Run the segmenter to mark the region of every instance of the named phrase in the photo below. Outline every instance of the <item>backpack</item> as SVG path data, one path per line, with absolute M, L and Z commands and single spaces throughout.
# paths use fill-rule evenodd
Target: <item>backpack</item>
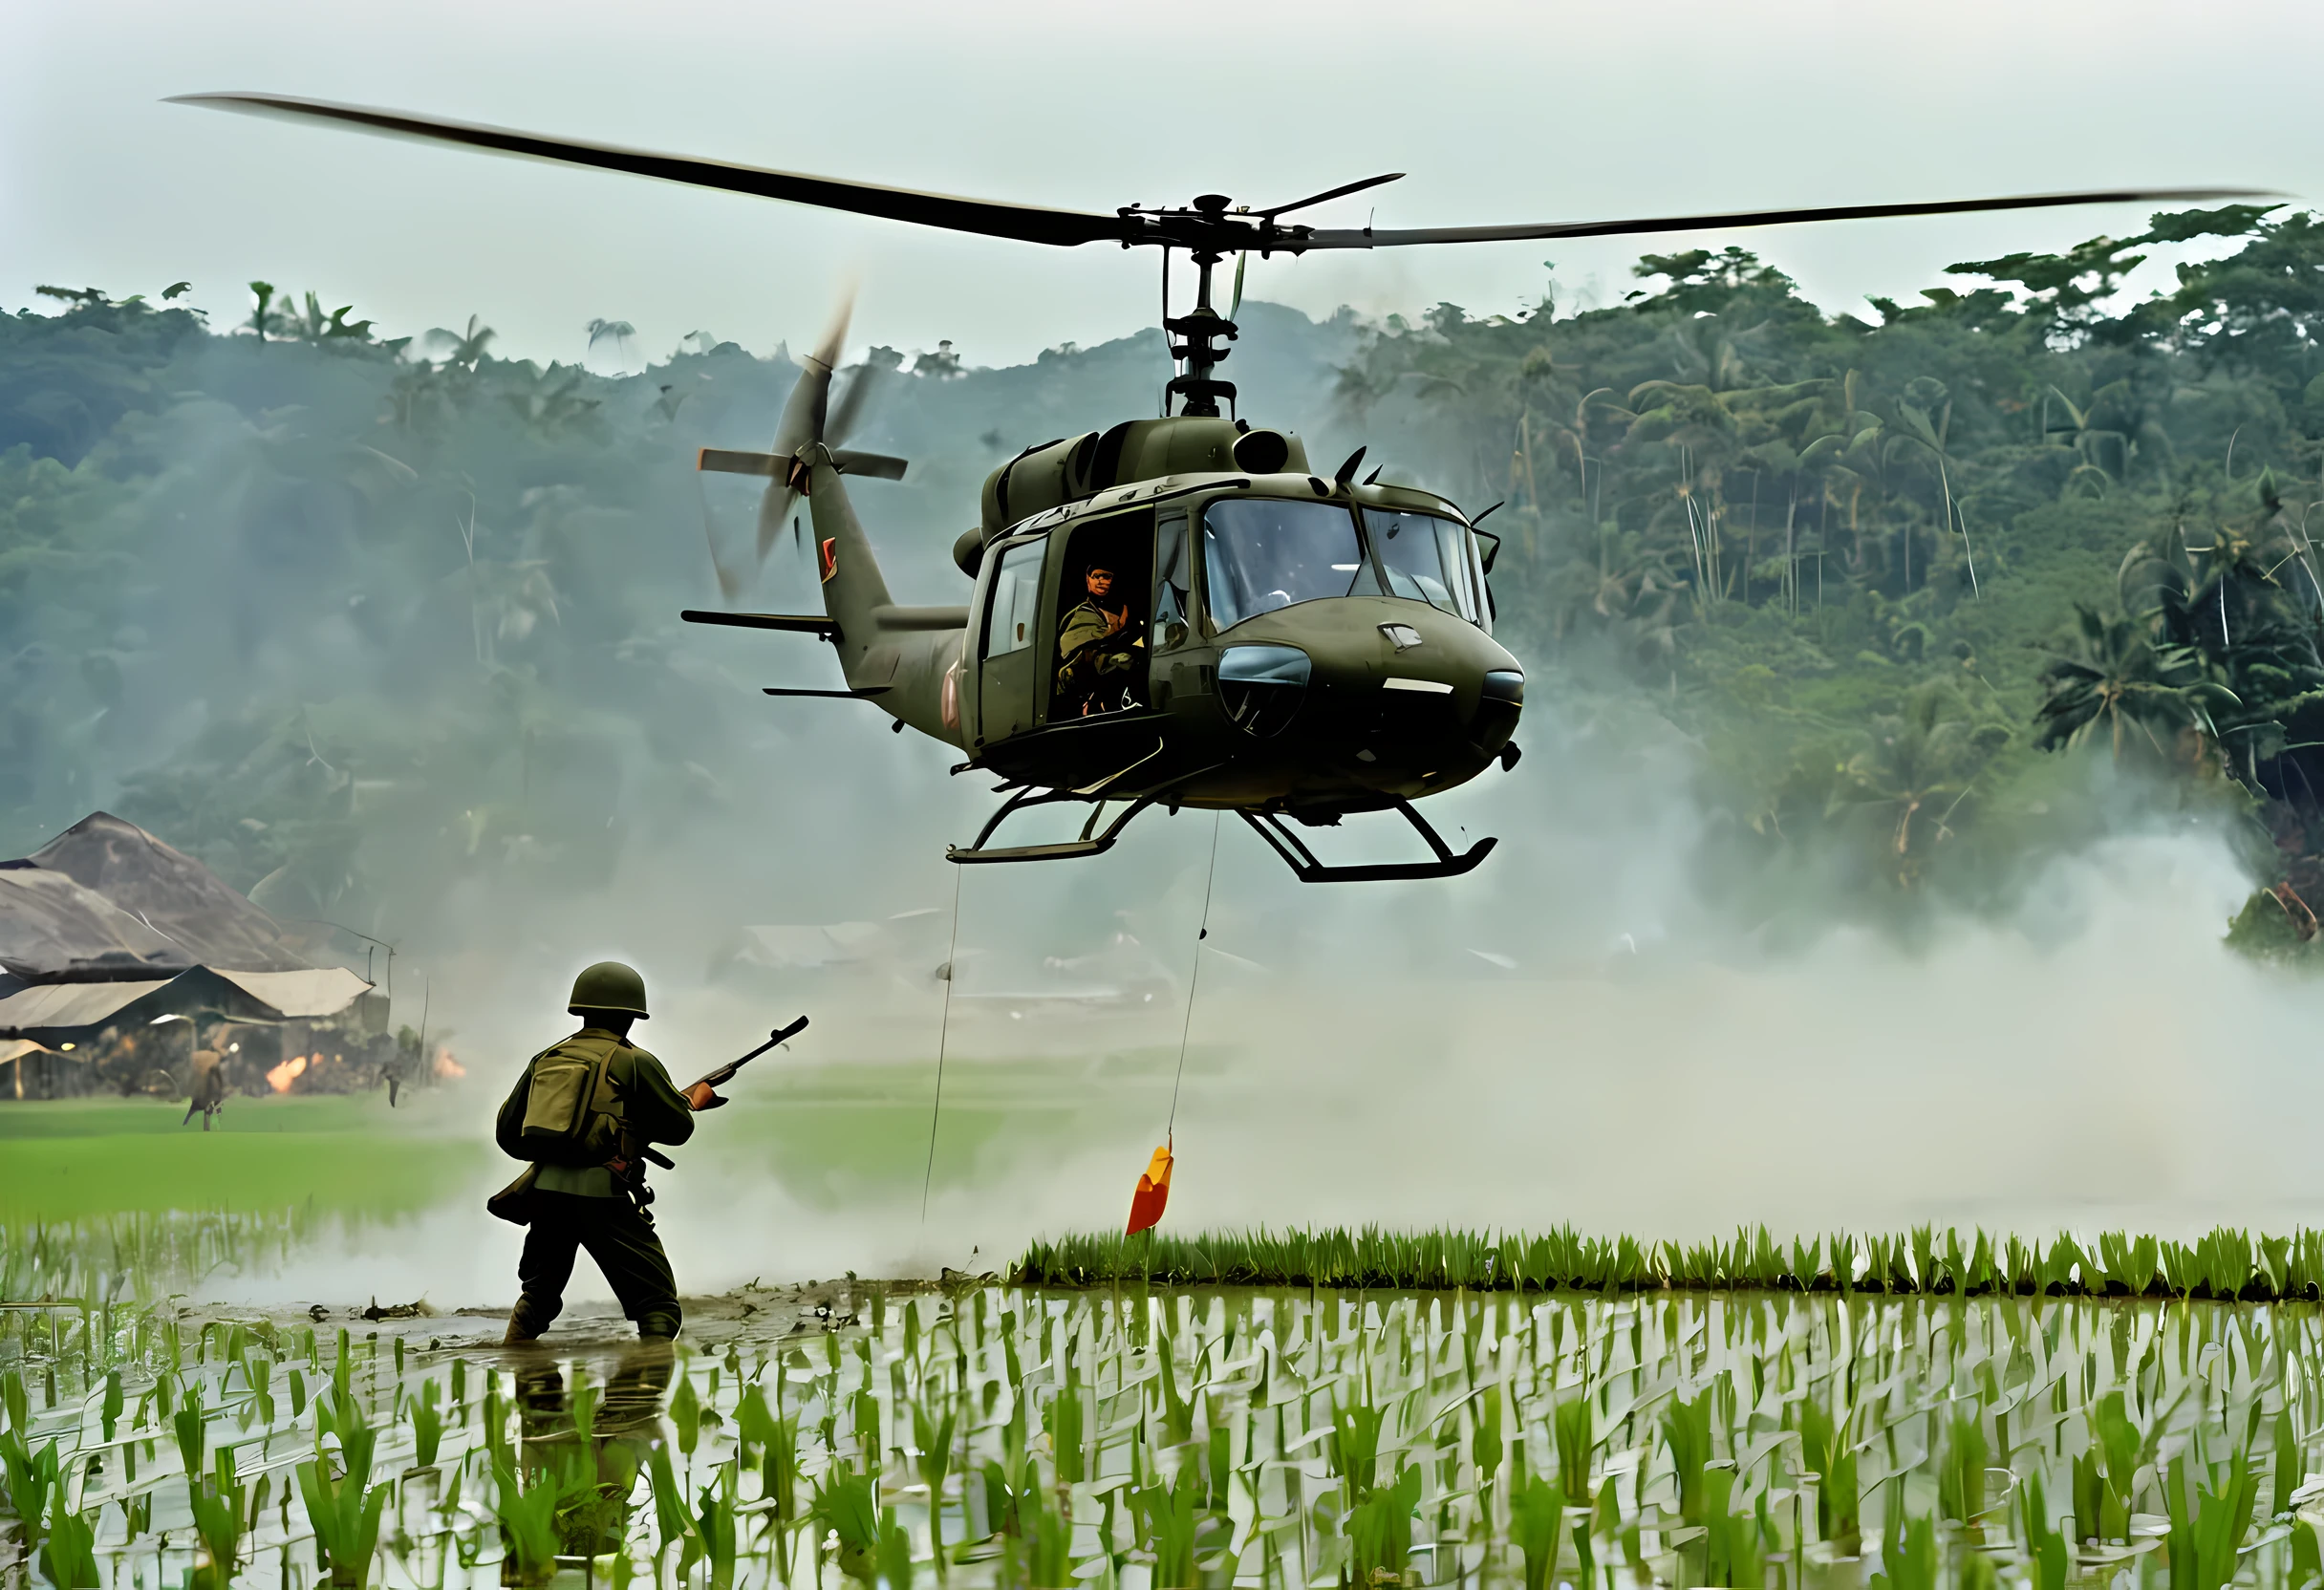
M 520 1136 L 527 1157 L 537 1162 L 576 1166 L 599 1165 L 617 1156 L 623 1129 L 622 1101 L 609 1072 L 611 1060 L 621 1044 L 608 1037 L 573 1036 L 535 1057 L 529 1065 L 527 1106 Z

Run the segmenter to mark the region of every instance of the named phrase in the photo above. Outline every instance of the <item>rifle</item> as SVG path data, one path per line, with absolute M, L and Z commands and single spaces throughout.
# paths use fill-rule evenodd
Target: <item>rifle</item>
M 809 1024 L 807 1017 L 802 1016 L 790 1023 L 772 1031 L 766 1041 L 742 1056 L 714 1069 L 698 1080 L 694 1085 L 709 1085 L 714 1087 L 730 1080 L 747 1064 L 796 1036 Z M 644 1184 L 641 1171 L 633 1177 L 624 1171 L 616 1171 L 616 1179 L 629 1187 L 641 1213 L 654 1196 Z M 664 1169 L 675 1169 L 675 1163 L 651 1146 L 642 1144 L 637 1150 L 636 1159 Z
M 767 1041 L 742 1056 L 719 1067 L 699 1078 L 694 1085 L 709 1085 L 714 1087 L 730 1080 L 746 1064 L 770 1049 L 785 1042 L 808 1026 L 808 1019 L 803 1016 L 790 1023 L 772 1031 Z

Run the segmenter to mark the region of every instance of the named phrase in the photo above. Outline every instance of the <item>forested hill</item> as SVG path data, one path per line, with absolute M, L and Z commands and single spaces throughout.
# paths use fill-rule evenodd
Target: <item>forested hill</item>
M 1628 301 L 1581 313 L 1473 318 L 1454 307 L 1376 327 L 1251 305 L 1231 369 L 1254 416 L 1306 431 L 1319 454 L 1366 442 L 1399 474 L 1496 512 L 1500 628 L 1535 669 L 1535 716 L 1669 720 L 1699 741 L 1700 874 L 1743 921 L 1919 912 L 1924 902 L 2004 899 L 2030 854 L 2080 845 L 2138 809 L 2215 823 L 2246 844 L 2257 883 L 2317 884 L 2324 592 L 2305 520 L 2324 479 L 2324 229 L 2311 217 L 2235 207 L 2158 217 L 2143 237 L 1956 267 L 1953 282 L 1867 318 L 1827 316 L 1748 252 L 1647 257 Z M 0 322 L 0 849 L 17 854 L 99 804 L 156 827 L 280 910 L 392 926 L 495 868 L 602 880 L 641 819 L 737 807 L 737 757 L 759 703 L 674 624 L 676 607 L 716 601 L 704 534 L 742 556 L 752 508 L 742 484 L 693 476 L 696 445 L 761 446 L 797 367 L 705 337 L 627 377 L 497 358 L 480 319 L 414 343 L 381 342 L 353 312 L 267 290 L 243 326 L 214 327 L 162 301 L 74 290 Z M 986 469 L 1025 444 L 1152 411 L 1167 368 L 1152 332 L 1006 370 L 962 369 L 948 352 L 872 355 L 884 376 L 856 443 L 914 459 L 907 483 L 863 490 L 899 599 L 958 600 L 946 550 Z M 2124 303 L 2116 287 L 2151 246 L 2198 237 L 2223 246 L 2163 295 Z M 753 600 L 811 601 L 811 581 L 782 546 Z M 600 367 L 632 355 L 620 326 L 597 327 Z

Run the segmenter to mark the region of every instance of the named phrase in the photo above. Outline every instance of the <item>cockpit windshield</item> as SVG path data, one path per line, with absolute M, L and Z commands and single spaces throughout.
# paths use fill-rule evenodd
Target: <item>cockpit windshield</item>
M 1203 514 L 1205 588 L 1212 623 L 1223 630 L 1251 617 L 1313 599 L 1350 595 L 1365 569 L 1355 521 L 1347 506 L 1322 502 L 1234 497 L 1210 502 Z
M 1420 600 L 1474 623 L 1480 621 L 1479 579 L 1467 528 L 1454 521 L 1426 514 L 1366 508 L 1364 517 L 1392 595 Z

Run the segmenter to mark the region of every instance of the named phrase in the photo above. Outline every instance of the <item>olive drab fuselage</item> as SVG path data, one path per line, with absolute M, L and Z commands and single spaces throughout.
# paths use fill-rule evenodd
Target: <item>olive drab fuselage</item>
M 977 580 L 970 603 L 958 608 L 899 609 L 890 604 L 839 472 L 818 462 L 807 481 L 828 607 L 848 685 L 905 724 L 963 749 L 970 763 L 1014 784 L 1126 799 L 1151 793 L 1166 806 L 1264 809 L 1317 823 L 1436 793 L 1472 780 L 1503 753 L 1521 710 L 1521 668 L 1492 636 L 1482 573 L 1490 547 L 1445 499 L 1412 488 L 1330 480 L 1309 472 L 1298 440 L 1218 419 L 1172 417 L 1030 449 L 987 480 L 984 523 L 955 546 L 955 560 Z M 1319 508 L 1345 517 L 1347 592 L 1282 601 L 1248 615 L 1217 611 L 1218 505 L 1239 500 Z M 1146 608 L 1148 660 L 1136 708 L 1088 717 L 1055 714 L 1056 636 L 1065 614 L 1084 599 L 1079 575 L 1093 546 L 1141 549 L 1148 566 L 1123 581 L 1122 596 Z M 1375 523 L 1412 524 L 1414 515 L 1451 527 L 1456 553 L 1469 557 L 1474 617 L 1395 591 Z M 1182 610 L 1174 619 L 1155 611 L 1160 559 L 1174 546 L 1182 562 L 1170 573 Z M 1242 679 L 1244 654 L 1287 662 L 1304 678 Z M 1236 469 L 1238 455 L 1272 470 Z

